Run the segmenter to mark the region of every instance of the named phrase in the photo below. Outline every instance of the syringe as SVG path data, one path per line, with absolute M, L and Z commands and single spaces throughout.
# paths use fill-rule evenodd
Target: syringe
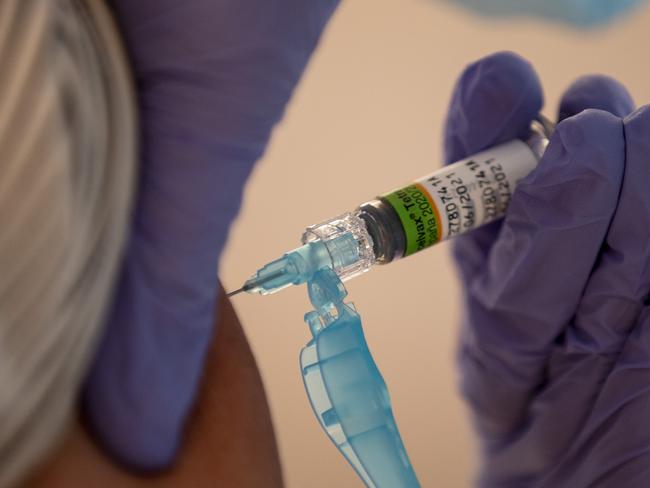
M 304 283 L 311 279 L 317 271 L 326 267 L 333 269 L 339 277 L 350 278 L 368 270 L 376 260 L 372 245 L 373 241 L 368 232 L 365 221 L 353 212 L 308 228 L 302 238 L 304 245 L 286 253 L 280 258 L 267 264 L 261 268 L 239 289 L 228 294 L 229 297 L 241 292 L 267 294 L 274 293 L 288 286 Z
M 302 246 L 286 253 L 280 258 L 262 267 L 239 289 L 227 294 L 232 296 L 243 291 L 250 293 L 271 294 L 291 285 L 306 283 L 320 268 L 329 267 L 344 281 L 367 271 L 375 264 L 385 264 L 417 252 L 441 241 L 462 234 L 503 216 L 517 183 L 536 166 L 548 143 L 554 125 L 543 117 L 533 122 L 528 137 L 524 140 L 517 139 L 494 147 L 444 167 L 408 185 L 389 192 L 363 204 L 353 211 L 309 227 L 302 236 Z

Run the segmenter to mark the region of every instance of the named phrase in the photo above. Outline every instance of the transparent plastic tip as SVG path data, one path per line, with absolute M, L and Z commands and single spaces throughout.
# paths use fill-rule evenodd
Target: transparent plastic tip
M 310 280 L 316 272 L 324 268 L 331 268 L 341 280 L 347 280 L 368 270 L 375 262 L 371 237 L 368 233 L 364 221 L 355 214 L 348 213 L 343 215 L 309 227 L 303 235 L 302 240 L 304 245 L 286 253 L 280 258 L 267 264 L 261 268 L 238 290 L 232 294 L 244 291 L 249 293 L 272 294 L 289 286 L 304 283 Z
M 341 280 L 345 281 L 369 270 L 375 262 L 375 256 L 373 250 L 373 241 L 367 229 L 365 221 L 359 217 L 358 213 L 346 213 L 339 216 L 308 227 L 302 237 L 303 244 L 320 241 L 325 243 L 332 258 L 331 268 Z M 351 235 L 357 245 L 352 247 L 339 246 L 344 235 Z

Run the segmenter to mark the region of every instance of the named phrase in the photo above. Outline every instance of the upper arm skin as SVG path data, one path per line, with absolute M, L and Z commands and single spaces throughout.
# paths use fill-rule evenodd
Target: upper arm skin
M 279 488 L 283 486 L 281 468 L 266 396 L 256 363 L 232 305 L 221 289 L 219 299 L 219 314 L 215 335 L 209 352 L 195 409 L 189 420 L 183 445 L 176 463 L 167 471 L 154 475 L 138 476 L 114 464 L 94 443 L 80 421 L 76 421 L 53 456 L 25 486 L 30 488 L 123 487 L 172 487 L 187 486 L 198 487 Z

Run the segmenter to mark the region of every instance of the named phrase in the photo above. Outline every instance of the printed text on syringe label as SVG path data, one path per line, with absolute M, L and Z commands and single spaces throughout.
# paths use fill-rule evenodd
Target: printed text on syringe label
M 396 210 L 402 224 L 406 239 L 405 255 L 409 255 L 434 244 L 439 241 L 463 233 L 504 215 L 517 182 L 534 168 L 537 162 L 533 153 L 525 143 L 517 140 L 506 143 L 450 165 L 427 176 L 410 185 L 384 195 L 384 199 Z
M 422 179 L 417 182 L 427 191 L 438 211 L 441 221 L 441 240 L 463 233 L 504 215 L 510 201 L 512 193 L 518 181 L 531 171 L 538 162 L 526 143 L 516 140 L 477 154 L 468 159 L 457 162 Z

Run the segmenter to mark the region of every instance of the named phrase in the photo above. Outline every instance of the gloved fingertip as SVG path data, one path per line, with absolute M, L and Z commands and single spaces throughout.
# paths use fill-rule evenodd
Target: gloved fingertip
M 213 334 L 215 306 L 212 296 L 217 296 L 209 285 L 188 283 L 184 297 L 163 286 L 153 289 L 147 285 L 161 276 L 149 273 L 154 263 L 167 262 L 170 267 L 174 260 L 156 259 L 149 263 L 143 254 L 134 251 L 131 256 L 137 255 L 139 259 L 128 260 L 116 291 L 115 304 L 107 320 L 107 326 L 85 384 L 82 400 L 86 422 L 99 446 L 118 463 L 136 471 L 147 472 L 160 470 L 171 464 L 181 444 L 186 423 L 199 389 L 203 365 Z
M 449 109 L 445 131 L 445 158 L 447 162 L 455 161 L 493 145 L 519 137 L 524 136 L 529 129 L 530 123 L 539 112 L 543 104 L 543 95 L 540 81 L 531 64 L 520 56 L 512 52 L 500 52 L 481 59 L 466 68 L 456 85 Z
M 173 462 L 178 451 L 187 412 L 178 408 L 170 410 L 166 405 L 155 405 L 136 398 L 129 398 L 129 391 L 116 378 L 114 374 L 100 370 L 94 372 L 92 380 L 85 388 L 83 398 L 83 415 L 86 426 L 108 456 L 122 466 L 139 473 L 149 473 L 159 471 L 169 467 Z
M 528 201 L 525 212 L 527 218 L 552 228 L 575 227 L 588 222 L 592 219 L 600 220 L 610 218 L 616 206 L 624 168 L 625 142 L 622 120 L 606 111 L 589 109 L 558 124 L 547 149 L 539 164 L 520 184 L 518 190 L 525 194 Z M 599 198 L 585 198 L 584 192 L 594 192 Z M 513 197 L 513 201 L 522 199 Z M 553 213 L 547 210 L 553 208 Z
M 558 120 L 561 121 L 590 108 L 603 110 L 619 117 L 625 117 L 634 110 L 635 104 L 628 90 L 616 80 L 608 76 L 602 75 L 589 75 L 578 78 L 565 92 L 560 102 L 558 113 Z
M 640 168 L 646 167 L 649 163 L 648 156 L 650 153 L 650 139 L 647 134 L 650 134 L 650 105 L 644 105 L 624 119 L 626 150 L 626 165 L 636 166 Z M 641 174 L 640 180 L 645 182 L 645 176 Z M 641 205 L 639 202 L 634 205 Z
M 650 105 L 644 105 L 626 117 L 624 120 L 626 128 L 626 134 L 630 133 L 640 140 L 647 141 L 650 145 L 650 141 L 647 135 L 650 131 Z
M 171 466 L 179 449 L 181 428 L 170 430 L 168 425 L 165 433 L 158 427 L 147 424 L 146 420 L 133 423 L 126 427 L 123 422 L 124 418 L 113 418 L 105 416 L 105 408 L 93 406 L 93 401 L 86 398 L 84 402 L 84 410 L 83 414 L 86 427 L 92 434 L 94 438 L 100 440 L 102 450 L 112 459 L 120 465 L 135 473 L 148 474 L 158 472 Z

